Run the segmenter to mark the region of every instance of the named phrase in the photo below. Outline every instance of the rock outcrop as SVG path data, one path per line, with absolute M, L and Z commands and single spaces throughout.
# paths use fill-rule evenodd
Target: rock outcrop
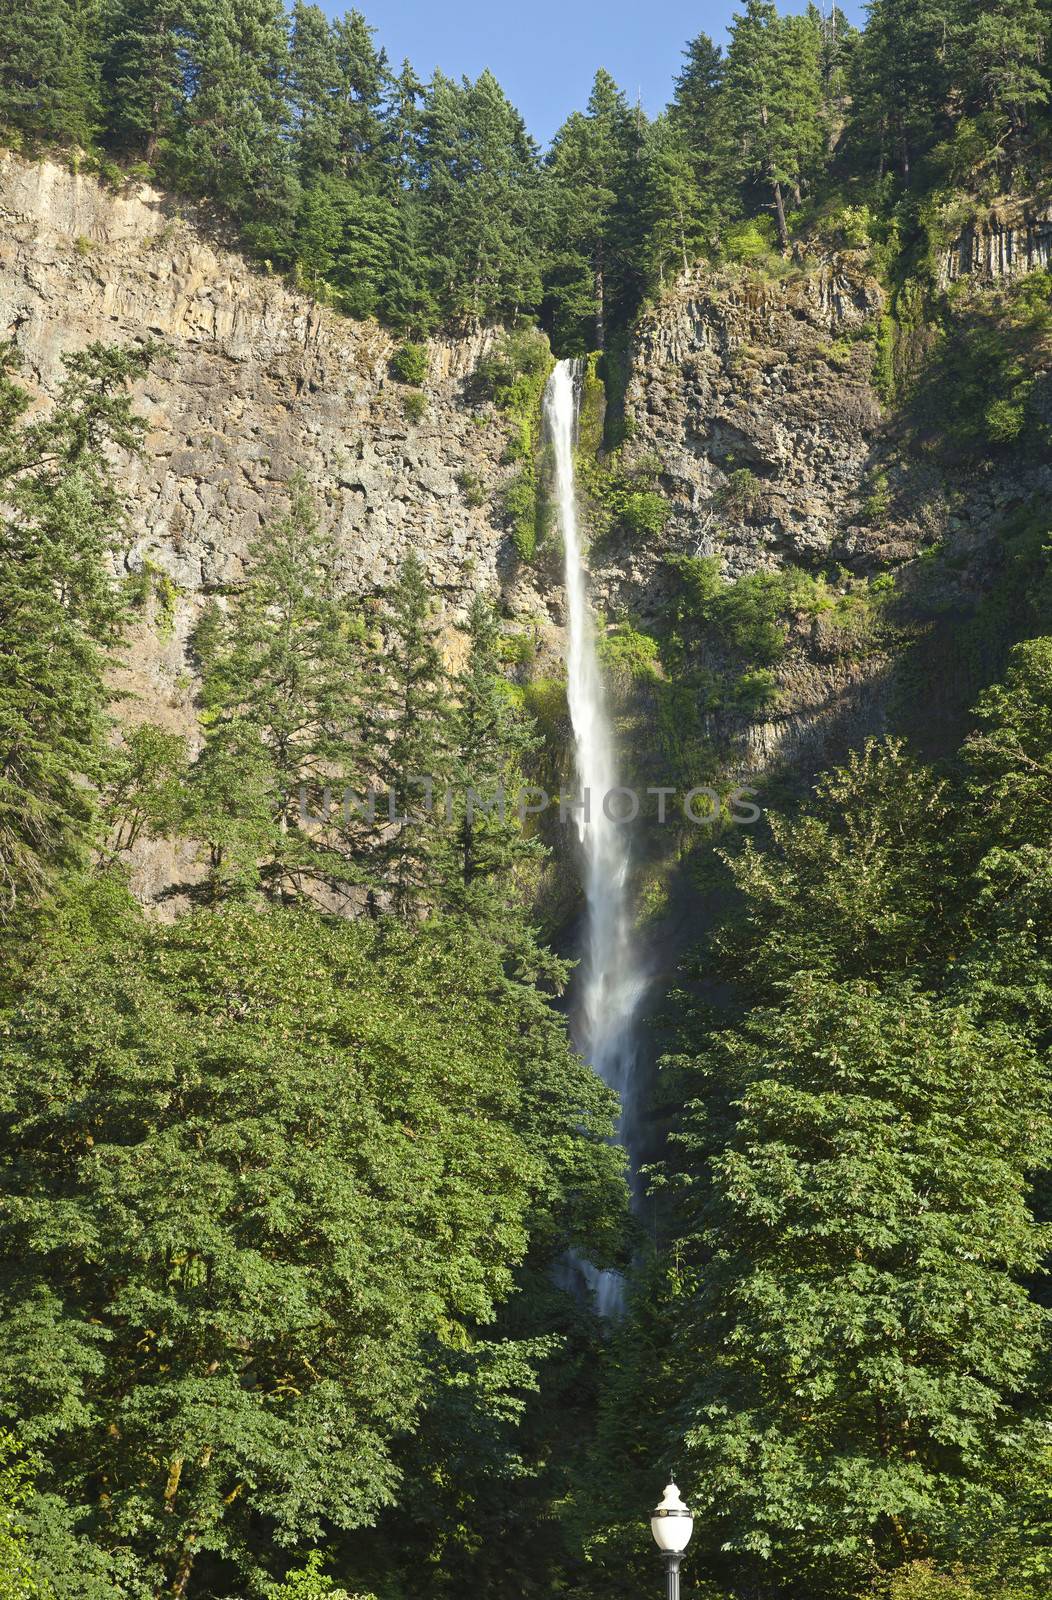
M 391 377 L 392 336 L 376 324 L 351 322 L 251 266 L 147 185 L 116 194 L 53 163 L 30 164 L 10 155 L 0 163 L 0 329 L 20 347 L 28 377 L 47 392 L 61 377 L 61 354 L 95 340 L 123 342 L 148 336 L 168 346 L 136 398 L 150 426 L 145 456 L 122 467 L 138 536 L 129 565 L 151 562 L 168 574 L 185 600 L 236 586 L 247 544 L 282 503 L 290 477 L 301 471 L 324 498 L 328 515 L 345 543 L 350 581 L 363 592 L 387 583 L 410 548 L 423 558 L 442 603 L 456 614 L 477 588 L 508 580 L 508 541 L 483 508 L 469 505 L 459 485 L 469 474 L 489 488 L 500 478 L 506 431 L 491 407 L 468 404 L 463 389 L 492 333 L 431 345 L 423 416 L 407 415 L 407 387 Z
M 940 255 L 937 276 L 940 289 L 967 276 L 988 280 L 1017 277 L 1052 266 L 1052 201 L 1012 200 L 995 206 L 973 219 Z
M 144 456 L 118 464 L 135 536 L 125 564 L 164 578 L 165 627 L 144 614 L 118 678 L 130 720 L 150 718 L 195 737 L 197 724 L 186 640 L 203 599 L 237 589 L 249 541 L 285 506 L 292 475 L 304 473 L 344 546 L 349 584 L 366 596 L 387 584 L 410 549 L 424 560 L 447 626 L 459 619 L 478 590 L 500 594 L 511 626 L 531 630 L 541 672 L 557 672 L 562 606 L 559 560 L 549 544 L 534 567 L 520 562 L 498 509 L 500 488 L 510 475 L 507 420 L 478 396 L 471 378 L 495 331 L 430 343 L 423 391 L 412 391 L 392 374 L 393 336 L 374 323 L 353 323 L 244 261 L 206 213 L 183 214 L 169 198 L 142 184 L 115 193 L 54 163 L 32 164 L 10 154 L 0 158 L 0 336 L 15 339 L 30 383 L 46 395 L 61 378 L 61 354 L 90 342 L 155 338 L 166 347 L 135 398 L 150 427 Z M 1049 471 L 992 471 L 973 484 L 946 483 L 931 460 L 908 460 L 892 439 L 873 384 L 884 298 L 859 255 L 845 254 L 826 266 L 767 280 L 744 269 L 692 272 L 638 321 L 624 375 L 625 463 L 655 461 L 671 514 L 660 537 L 606 536 L 591 552 L 595 590 L 606 612 L 657 630 L 669 593 L 669 556 L 718 555 L 727 578 L 785 565 L 843 575 L 842 589 L 910 562 L 920 544 L 959 539 L 964 573 L 1003 509 L 1046 483 Z M 844 736 L 880 725 L 889 665 L 885 654 L 802 615 L 780 667 L 775 707 L 714 718 L 745 772 L 763 772 L 782 759 L 815 764 Z M 1052 207 L 995 212 L 947 253 L 945 275 L 1001 276 L 1048 263 L 1052 249 Z M 142 862 L 142 892 L 154 894 L 189 867 L 174 852 Z

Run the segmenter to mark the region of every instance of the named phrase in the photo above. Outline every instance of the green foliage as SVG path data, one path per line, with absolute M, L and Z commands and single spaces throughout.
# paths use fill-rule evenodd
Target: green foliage
M 152 622 L 161 638 L 168 638 L 173 633 L 179 590 L 170 575 L 148 560 L 144 560 L 138 570 L 129 574 L 125 584 L 125 590 L 129 603 L 137 609 L 144 609 L 152 603 L 153 610 Z
M 466 504 L 473 508 L 478 508 L 485 504 L 487 497 L 485 487 L 481 478 L 476 472 L 465 468 L 457 474 L 457 484 L 464 496 Z
M 59 873 L 83 862 L 95 832 L 95 804 L 88 784 L 98 779 L 105 761 L 107 693 L 104 682 L 106 651 L 120 637 L 125 609 L 110 566 L 124 533 L 123 505 L 110 476 L 108 448 L 139 450 L 143 426 L 133 412 L 127 384 L 148 368 L 151 347 L 124 351 L 94 343 L 65 361 L 66 375 L 53 407 L 29 420 L 29 394 L 16 382 L 13 346 L 0 350 L 0 481 L 4 502 L 0 526 L 0 749 L 4 750 L 0 793 L 0 920 L 51 891 Z
M 723 111 L 740 178 L 768 186 L 774 205 L 778 242 L 784 250 L 789 244 L 783 193 L 785 185 L 799 187 L 820 158 L 822 134 L 821 120 L 820 35 L 813 15 L 781 17 L 770 0 L 747 0 L 744 12 L 734 17 L 723 80 Z
M 768 217 L 754 217 L 746 219 L 727 228 L 721 239 L 721 254 L 729 261 L 738 263 L 759 264 L 767 262 L 774 254 L 777 238 L 775 226 Z
M 271 1592 L 272 1600 L 375 1600 L 374 1596 L 350 1595 L 348 1591 L 333 1580 L 325 1576 L 322 1570 L 322 1559 L 318 1552 L 312 1552 L 305 1566 L 286 1575 L 284 1582 Z
M 189 769 L 186 737 L 145 723 L 125 733 L 118 751 L 110 757 L 103 795 L 103 816 L 109 827 L 109 853 L 114 859 L 133 849 L 144 836 L 162 837 L 173 834 L 188 821 L 188 797 L 186 789 Z
M 192 772 L 188 830 L 207 846 L 211 891 L 217 897 L 260 891 L 281 901 L 303 895 L 322 883 L 334 889 L 360 880 L 360 866 L 350 858 L 347 838 L 334 828 L 310 831 L 302 826 L 303 811 L 319 814 L 326 787 L 364 786 L 365 756 L 348 738 L 357 708 L 365 629 L 341 590 L 341 555 L 334 537 L 320 526 L 315 505 L 301 478 L 291 483 L 289 514 L 263 531 L 249 549 L 245 584 L 225 619 L 212 612 L 194 640 L 201 665 L 205 742 Z
M 617 1201 L 617 1159 L 602 1141 L 609 1127 L 608 1095 L 570 1054 L 558 1022 L 528 989 L 508 985 L 490 941 L 464 927 L 460 936 L 322 919 L 310 912 L 208 911 L 152 928 L 109 882 L 54 934 L 5 1030 L 0 1182 L 4 1190 L 0 1394 L 43 1460 L 41 1488 L 63 1487 L 86 1545 L 126 1553 L 142 1586 L 170 1587 L 221 1555 L 257 1587 L 282 1560 L 281 1549 L 316 1542 L 324 1527 L 351 1528 L 371 1519 L 397 1488 L 391 1443 L 415 1420 L 427 1386 L 424 1341 L 491 1318 L 528 1243 L 527 1219 L 535 1203 L 550 1228 L 562 1209 L 583 1222 Z M 91 1489 L 102 1475 L 109 1489 L 102 1506 Z M 252 1537 L 261 1516 L 270 1535 Z
M 538 521 L 541 514 L 538 496 L 536 473 L 531 464 L 519 469 L 500 490 L 500 503 L 511 528 L 514 545 L 521 560 L 528 563 L 533 560 L 538 542 Z
M 428 371 L 428 355 L 426 345 L 415 343 L 405 343 L 397 349 L 391 361 L 391 367 L 397 377 L 405 383 L 418 386 L 424 382 Z
M 910 408 L 915 433 L 929 446 L 950 460 L 981 458 L 1008 446 L 1033 452 L 1043 447 L 1047 430 L 1030 404 L 1045 367 L 1052 338 L 1052 275 L 1038 271 L 1001 294 L 977 299 L 966 294 L 949 303 L 944 335 L 918 377 Z
M 511 421 L 512 431 L 508 452 L 509 459 L 523 463 L 500 490 L 499 501 L 521 561 L 531 562 L 545 531 L 547 511 L 542 493 L 539 455 L 542 397 L 553 360 L 546 336 L 529 327 L 504 333 L 479 363 L 474 377 L 479 392 L 494 403 Z
M 657 539 L 664 530 L 670 511 L 669 503 L 658 487 L 662 466 L 657 457 L 645 456 L 633 461 L 626 460 L 624 450 L 618 448 L 599 461 L 583 455 L 578 456 L 578 479 L 580 487 L 591 501 L 590 522 L 597 537 L 620 534 L 632 539 Z
M 763 490 L 755 475 L 749 467 L 735 468 L 729 474 L 726 484 L 718 496 L 720 505 L 732 514 L 747 520 L 759 510 L 763 501 Z
M 614 675 L 630 680 L 649 680 L 657 674 L 659 666 L 659 646 L 657 640 L 645 632 L 636 629 L 626 622 L 621 622 L 601 634 L 598 641 L 599 656 L 604 666 Z
M 426 398 L 421 392 L 411 391 L 403 397 L 403 411 L 407 420 L 413 423 L 418 423 L 427 415 L 428 405 Z
M 754 1011 L 741 1031 L 716 1042 L 707 1060 L 715 1092 L 739 1103 L 733 1126 L 709 1168 L 707 1219 L 697 1244 L 710 1255 L 703 1286 L 685 1321 L 701 1349 L 723 1344 L 720 1359 L 688 1387 L 690 1460 L 721 1546 L 811 1573 L 815 1592 L 829 1593 L 831 1563 L 860 1584 L 873 1556 L 889 1565 L 911 1540 L 951 1542 L 974 1506 L 997 1505 L 1005 1472 L 1024 1465 L 1043 1429 L 1037 1368 L 1047 1315 L 1019 1282 L 1048 1246 L 1021 1193 L 1025 1172 L 1047 1158 L 1047 1092 L 1039 1064 L 1021 1037 L 905 992 L 883 996 L 799 974 L 774 1011 Z M 684 1136 L 689 1150 L 707 1146 L 703 1119 L 688 1115 Z M 956 1246 L 962 1235 L 971 1241 L 967 1257 Z
M 10 1432 L 0 1430 L 0 1600 L 37 1600 L 42 1593 L 37 1567 L 29 1547 L 29 1536 L 25 1520 L 25 1510 L 31 1494 L 32 1478 L 16 1439 Z

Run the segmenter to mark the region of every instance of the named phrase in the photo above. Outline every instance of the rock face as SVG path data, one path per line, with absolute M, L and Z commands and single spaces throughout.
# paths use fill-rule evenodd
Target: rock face
M 8 155 L 0 165 L 0 328 L 17 341 L 31 379 L 48 391 L 61 375 L 60 353 L 97 339 L 119 342 L 150 336 L 170 347 L 136 397 L 151 427 L 144 457 L 123 467 L 139 537 L 129 564 L 153 563 L 169 575 L 186 599 L 236 586 L 246 545 L 281 504 L 290 478 L 301 471 L 325 498 L 327 515 L 344 539 L 351 583 L 363 592 L 387 583 L 410 548 L 423 558 L 442 603 L 455 614 L 478 587 L 510 581 L 505 532 L 466 501 L 457 479 L 474 473 L 488 489 L 500 475 L 505 432 L 491 408 L 468 405 L 463 389 L 492 333 L 430 347 L 424 416 L 407 417 L 407 388 L 391 377 L 392 336 L 373 323 L 351 323 L 246 264 L 146 185 L 116 195 L 51 163 L 30 164 Z
M 151 428 L 143 457 L 119 463 L 135 537 L 126 566 L 164 576 L 165 624 L 144 612 L 118 678 L 128 720 L 152 719 L 196 738 L 197 720 L 186 643 L 203 598 L 237 589 L 249 541 L 286 506 L 290 478 L 302 471 L 345 550 L 348 582 L 366 596 L 388 583 L 410 549 L 422 557 L 448 631 L 479 590 L 500 594 L 511 627 L 531 630 L 541 673 L 558 672 L 562 610 L 560 560 L 550 541 L 534 567 L 521 564 L 498 510 L 500 486 L 510 475 L 507 421 L 476 394 L 471 378 L 495 331 L 431 343 L 422 394 L 392 377 L 393 337 L 374 323 L 352 323 L 243 261 L 206 214 L 182 215 L 171 200 L 144 185 L 114 193 L 59 166 L 0 156 L 0 336 L 16 340 L 31 384 L 47 394 L 61 378 L 61 353 L 90 342 L 155 338 L 167 347 L 135 397 Z M 670 555 L 719 555 L 726 578 L 785 565 L 845 574 L 842 587 L 910 562 L 920 543 L 959 539 L 966 574 L 980 561 L 983 534 L 1012 503 L 1048 485 L 1048 468 L 1022 475 L 1011 466 L 972 485 L 944 482 L 935 466 L 897 453 L 872 382 L 883 296 L 858 256 L 844 255 L 824 267 L 764 282 L 743 270 L 691 273 L 636 326 L 625 371 L 626 464 L 656 459 L 671 515 L 660 537 L 605 536 L 592 550 L 594 589 L 607 614 L 655 625 L 668 598 Z M 814 765 L 848 732 L 880 726 L 889 661 L 803 616 L 794 623 L 774 710 L 716 714 L 712 730 L 753 774 L 783 759 Z M 973 228 L 947 257 L 945 274 L 1015 272 L 1049 262 L 1052 209 L 1022 208 Z M 176 848 L 141 862 L 141 891 L 152 896 L 191 868 Z
M 1048 269 L 1052 262 L 1052 202 L 1013 201 L 993 208 L 987 214 L 972 221 L 942 255 L 938 270 L 939 287 L 944 288 L 967 275 L 988 280 L 1021 276 L 1035 270 Z
M 729 575 L 786 560 L 813 563 L 836 555 L 857 515 L 880 413 L 870 382 L 873 340 L 883 303 L 880 287 L 845 261 L 837 271 L 829 268 L 785 282 L 754 282 L 742 275 L 692 276 L 638 325 L 625 401 L 633 457 L 655 455 L 662 463 L 662 485 L 673 504 L 669 540 L 702 555 L 721 550 Z M 746 472 L 752 480 L 749 491 L 735 496 L 732 474 Z

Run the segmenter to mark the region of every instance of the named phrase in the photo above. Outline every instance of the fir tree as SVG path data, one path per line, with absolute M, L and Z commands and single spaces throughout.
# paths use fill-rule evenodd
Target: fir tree
M 449 770 L 447 682 L 433 626 L 431 593 L 422 562 L 411 553 L 387 597 L 387 610 L 367 673 L 368 689 L 361 710 L 363 760 L 387 811 L 378 811 L 375 828 L 363 843 L 373 876 L 386 891 L 392 911 L 405 920 L 419 915 L 433 903 L 437 891 L 435 866 L 440 858 L 443 797 Z
M 475 82 L 457 84 L 437 73 L 429 87 L 421 113 L 417 156 L 423 195 L 422 215 L 424 239 L 444 307 L 471 318 L 502 313 L 513 316 L 533 308 L 539 302 L 541 283 L 536 254 L 538 190 L 536 150 L 519 116 L 488 71 Z
M 244 892 L 257 887 L 277 899 L 295 898 L 324 883 L 337 891 L 359 878 L 340 826 L 344 791 L 361 783 L 353 732 L 361 684 L 362 629 L 340 588 L 341 562 L 335 539 L 321 528 L 314 504 L 301 479 L 292 483 L 289 515 L 262 531 L 250 550 L 245 588 L 235 602 L 228 622 L 213 629 L 203 656 L 202 698 L 206 738 L 192 778 L 193 833 L 207 841 L 215 893 Z
M 733 22 L 726 63 L 723 100 L 732 160 L 744 182 L 766 185 L 771 193 L 780 244 L 784 250 L 790 244 L 784 199 L 787 188 L 796 198 L 821 146 L 821 89 L 818 33 L 806 17 L 780 18 L 771 0 L 747 0 L 746 10 Z
M 39 139 L 89 148 L 100 125 L 99 45 L 101 16 L 97 4 L 76 5 L 72 0 L 11 0 L 0 16 L 0 124 Z
M 112 26 L 113 36 L 105 57 L 104 80 L 108 128 L 119 150 L 140 155 L 150 166 L 165 156 L 185 105 L 182 53 L 185 44 L 184 7 L 175 0 L 132 0 L 117 13 Z
M 580 350 L 605 346 L 607 323 L 615 307 L 616 257 L 618 249 L 614 225 L 620 197 L 629 191 L 628 175 L 635 130 L 626 98 L 606 71 L 597 72 L 585 114 L 575 112 L 556 134 L 548 159 L 547 207 L 553 247 L 546 295 L 561 345 Z
M 110 473 L 109 449 L 139 450 L 143 429 L 133 410 L 127 384 L 144 373 L 153 354 L 149 347 L 124 351 L 95 344 L 65 360 L 66 376 L 53 407 L 39 420 L 27 421 L 29 394 L 14 380 L 15 356 L 9 345 L 0 357 L 0 487 L 4 501 L 0 532 L 0 917 L 49 891 L 59 873 L 83 862 L 94 835 L 96 810 L 90 783 L 99 780 L 105 764 L 108 696 L 104 680 L 108 651 L 119 641 L 124 618 L 123 600 L 112 575 L 111 559 L 124 533 L 123 507 Z

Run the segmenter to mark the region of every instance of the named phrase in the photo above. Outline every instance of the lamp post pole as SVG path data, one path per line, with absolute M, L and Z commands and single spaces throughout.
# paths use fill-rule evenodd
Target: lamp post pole
M 682 1557 L 680 1552 L 667 1551 L 665 1555 L 666 1577 L 666 1600 L 680 1600 L 680 1565 Z
M 683 1553 L 691 1537 L 693 1526 L 693 1519 L 674 1482 L 670 1482 L 666 1487 L 661 1501 L 652 1514 L 651 1525 L 653 1537 L 664 1558 L 666 1578 L 666 1600 L 680 1600 L 680 1565 Z

